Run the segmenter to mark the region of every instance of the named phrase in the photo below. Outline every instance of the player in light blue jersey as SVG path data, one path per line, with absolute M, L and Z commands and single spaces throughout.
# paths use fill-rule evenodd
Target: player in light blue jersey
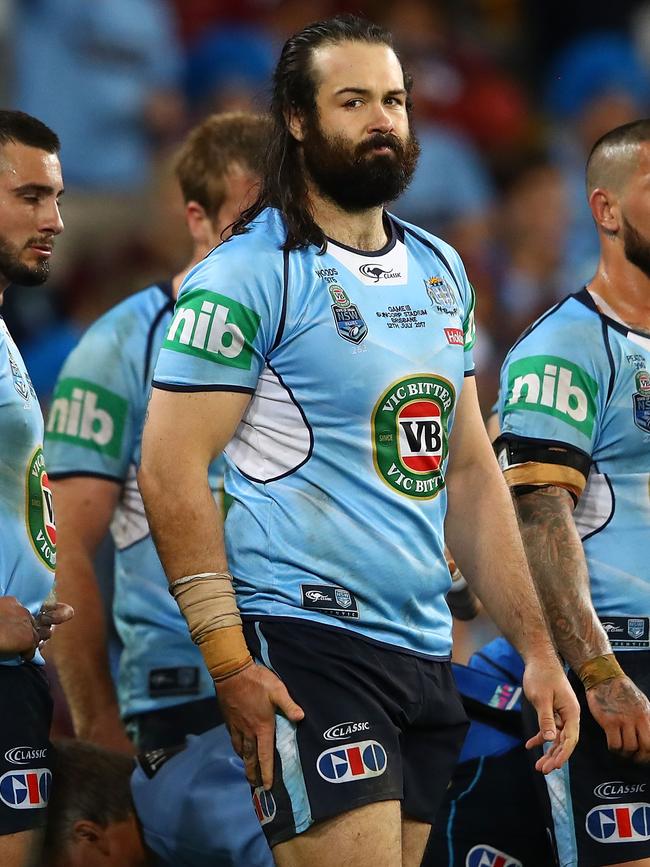
M 121 720 L 140 749 L 152 749 L 179 743 L 187 732 L 201 732 L 220 721 L 213 684 L 171 596 L 149 532 L 135 478 L 140 456 L 140 441 L 152 373 L 158 349 L 170 323 L 176 294 L 185 273 L 221 241 L 221 233 L 234 221 L 256 186 L 268 125 L 263 117 L 240 114 L 212 115 L 190 133 L 177 156 L 176 172 L 185 201 L 186 219 L 193 242 L 192 261 L 174 280 L 146 288 L 104 314 L 86 333 L 68 359 L 58 381 L 47 426 L 46 451 L 59 519 L 59 586 L 74 603 L 79 614 L 69 634 L 57 635 L 52 645 L 78 736 L 113 748 L 133 750 Z M 113 613 L 122 644 L 117 698 L 109 669 L 103 607 L 93 565 L 94 552 L 110 526 L 116 549 Z M 209 485 L 220 498 L 221 467 L 212 465 Z
M 43 867 L 142 867 L 153 864 L 163 867 L 272 867 L 273 859 L 259 822 L 270 818 L 268 794 L 257 792 L 252 804 L 240 757 L 234 754 L 225 726 L 221 725 L 198 736 L 190 736 L 184 746 L 141 754 L 134 765 L 133 759 L 82 741 L 56 743 L 55 773 L 58 784 L 50 801 Z
M 587 164 L 587 192 L 602 247 L 597 273 L 587 286 L 544 314 L 513 347 L 503 365 L 499 406 L 501 433 L 496 446 L 505 477 L 517 495 L 527 553 L 559 650 L 572 670 L 571 678 L 582 705 L 583 728 L 578 747 L 567 768 L 547 778 L 561 865 L 585 867 L 650 866 L 650 557 L 650 142 L 650 119 L 622 126 L 606 134 L 594 146 Z
M 235 235 L 187 275 L 156 368 L 138 478 L 161 561 L 213 677 L 236 751 L 244 757 L 249 782 L 266 787 L 274 818 L 263 825 L 278 865 L 417 865 L 465 733 L 466 719 L 449 670 L 450 616 L 444 597 L 451 583 L 444 553 L 445 537 L 476 592 L 527 659 L 526 686 L 540 713 L 540 729 L 555 743 L 540 769 L 556 768 L 571 751 L 577 732 L 577 706 L 550 642 L 527 571 L 512 508 L 482 425 L 473 377 L 473 292 L 457 254 L 449 245 L 389 215 L 383 207 L 404 189 L 416 164 L 418 145 L 409 128 L 410 86 L 385 30 L 348 15 L 308 26 L 286 42 L 276 72 L 272 110 L 274 125 L 260 197 L 234 229 Z M 226 447 L 225 486 L 234 499 L 226 521 L 226 549 L 206 483 L 206 467 Z
M 38 648 L 49 637 L 52 626 L 72 617 L 72 609 L 54 599 L 53 583 L 56 560 L 56 532 L 52 499 L 43 453 L 43 419 L 38 400 L 21 357 L 0 314 L 0 696 L 0 863 L 20 867 L 30 862 L 38 848 L 51 780 L 49 740 L 52 704 Z M 46 281 L 55 238 L 63 229 L 58 200 L 63 191 L 58 138 L 43 122 L 21 112 L 0 110 L 0 306 L 9 284 L 38 285 Z

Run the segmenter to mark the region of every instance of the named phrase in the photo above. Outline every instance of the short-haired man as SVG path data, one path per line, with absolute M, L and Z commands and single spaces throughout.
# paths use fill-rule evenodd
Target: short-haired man
M 171 596 L 151 539 L 134 475 L 140 458 L 140 440 L 153 367 L 159 346 L 170 323 L 176 294 L 185 274 L 222 240 L 222 235 L 255 193 L 269 125 L 265 118 L 243 114 L 212 115 L 190 132 L 177 155 L 176 172 L 185 202 L 186 219 L 193 243 L 192 260 L 174 279 L 151 286 L 114 307 L 93 324 L 67 360 L 56 387 L 46 432 L 46 450 L 59 519 L 59 587 L 75 604 L 79 614 L 70 633 L 57 635 L 52 645 L 78 736 L 113 748 L 133 750 L 123 724 L 141 750 L 180 743 L 188 732 L 201 732 L 220 721 L 212 682 Z M 96 549 L 110 527 L 116 548 L 113 611 L 122 646 L 117 699 L 109 666 L 104 610 L 93 563 Z M 210 485 L 216 496 L 221 489 L 221 470 L 215 463 L 210 470 Z
M 3 707 L 0 716 L 0 863 L 20 867 L 31 863 L 37 849 L 51 782 L 49 732 L 53 707 L 38 648 L 49 637 L 52 626 L 73 616 L 70 607 L 54 601 L 53 582 L 56 559 L 56 533 L 52 500 L 43 454 L 43 420 L 37 397 L 17 348 L 0 315 L 0 541 L 0 693 Z M 0 303 L 9 284 L 37 285 L 46 281 L 55 238 L 63 229 L 58 200 L 63 191 L 58 136 L 36 118 L 18 111 L 0 111 Z
M 144 867 L 153 863 L 162 867 L 272 867 L 273 859 L 257 818 L 269 818 L 268 801 L 263 794 L 251 802 L 241 760 L 233 752 L 227 731 L 223 725 L 195 737 L 190 735 L 185 746 L 143 754 L 136 760 L 83 741 L 60 742 L 56 744 L 54 763 L 56 783 L 50 801 L 42 867 Z
M 270 146 L 260 197 L 235 228 L 233 237 L 187 276 L 157 364 L 138 477 L 157 547 L 175 596 L 212 673 L 236 751 L 243 756 L 250 783 L 268 788 L 276 810 L 264 827 L 278 865 L 419 865 L 432 820 L 447 786 L 467 725 L 450 672 L 450 614 L 443 598 L 451 583 L 444 552 L 445 534 L 464 574 L 527 660 L 526 685 L 541 714 L 538 741 L 556 741 L 539 768 L 559 767 L 577 738 L 577 704 L 556 658 L 528 574 L 510 501 L 482 425 L 473 378 L 473 293 L 457 253 L 442 241 L 387 214 L 383 207 L 406 187 L 415 166 L 419 146 L 409 127 L 409 86 L 387 31 L 350 15 L 310 25 L 286 42 L 275 73 Z M 226 447 L 226 489 L 234 498 L 226 522 L 227 558 L 206 482 L 207 464 Z
M 596 142 L 587 163 L 587 195 L 600 240 L 600 262 L 592 281 L 538 319 L 511 350 L 503 366 L 499 404 L 501 435 L 496 445 L 507 482 L 515 491 L 528 559 L 559 650 L 572 670 L 570 677 L 582 706 L 583 727 L 580 742 L 565 772 L 547 777 L 561 865 L 576 867 L 616 867 L 620 864 L 650 866 L 650 477 L 650 119 L 644 119 L 613 129 Z

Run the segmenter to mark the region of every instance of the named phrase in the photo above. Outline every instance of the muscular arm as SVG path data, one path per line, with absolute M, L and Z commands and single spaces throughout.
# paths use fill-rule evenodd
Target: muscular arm
M 99 545 L 107 533 L 119 496 L 119 483 L 94 477 L 76 476 L 51 482 L 56 509 L 58 541 L 57 586 L 58 595 L 74 606 L 76 616 L 64 630 L 57 630 L 49 644 L 71 713 L 75 732 L 78 736 L 108 748 L 132 752 L 134 747 L 129 740 L 120 717 L 118 703 L 109 665 L 104 607 L 94 567 L 94 559 Z
M 522 536 L 533 576 L 554 638 L 560 652 L 572 669 L 577 672 L 589 660 L 612 652 L 609 640 L 594 610 L 590 594 L 588 571 L 583 549 L 573 518 L 573 500 L 566 490 L 552 485 L 520 496 L 517 500 Z M 610 749 L 632 755 L 637 761 L 650 761 L 650 703 L 629 678 L 623 675 L 605 681 L 587 690 L 587 699 L 592 715 L 605 731 Z
M 526 665 L 524 684 L 528 696 L 537 709 L 541 731 L 546 739 L 555 738 L 554 712 L 559 713 L 564 726 L 554 751 L 555 763 L 544 764 L 542 769 L 547 771 L 559 766 L 570 754 L 578 738 L 578 709 L 575 697 L 562 671 L 550 638 L 528 568 L 510 496 L 496 461 L 481 418 L 474 379 L 467 379 L 461 394 L 449 448 L 450 458 L 447 475 L 448 505 L 446 524 L 446 540 L 467 580 L 495 622 L 524 658 Z

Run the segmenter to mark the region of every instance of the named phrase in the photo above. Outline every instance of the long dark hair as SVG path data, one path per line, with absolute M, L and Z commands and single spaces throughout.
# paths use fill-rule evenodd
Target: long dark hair
M 270 113 L 272 126 L 259 195 L 253 204 L 243 212 L 233 226 L 233 235 L 245 233 L 248 225 L 268 206 L 280 209 L 286 225 L 286 238 L 282 248 L 288 250 L 304 247 L 312 243 L 324 250 L 326 241 L 324 234 L 314 220 L 307 203 L 307 189 L 300 157 L 300 144 L 289 131 L 286 117 L 290 111 L 295 111 L 312 120 L 316 111 L 316 87 L 311 67 L 312 52 L 324 44 L 335 44 L 347 41 L 386 45 L 393 49 L 391 34 L 380 26 L 354 15 L 341 15 L 330 19 L 311 24 L 286 41 L 274 74 Z M 412 88 L 412 78 L 405 73 L 404 78 L 407 95 Z M 410 100 L 406 105 L 410 111 Z

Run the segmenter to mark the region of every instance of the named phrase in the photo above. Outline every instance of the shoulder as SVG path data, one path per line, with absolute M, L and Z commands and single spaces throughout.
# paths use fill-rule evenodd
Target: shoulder
M 390 218 L 404 235 L 405 241 L 410 241 L 415 245 L 419 245 L 423 252 L 428 251 L 436 255 L 439 260 L 456 276 L 465 279 L 465 269 L 461 257 L 454 247 L 445 241 L 420 227 L 389 214 Z
M 164 288 L 164 284 L 154 284 L 131 295 L 101 315 L 88 329 L 81 341 L 93 341 L 109 338 L 113 341 L 118 341 L 122 343 L 125 337 L 132 337 L 140 333 L 146 339 L 147 326 L 155 321 L 161 311 L 168 309 L 173 310 L 173 300 Z

